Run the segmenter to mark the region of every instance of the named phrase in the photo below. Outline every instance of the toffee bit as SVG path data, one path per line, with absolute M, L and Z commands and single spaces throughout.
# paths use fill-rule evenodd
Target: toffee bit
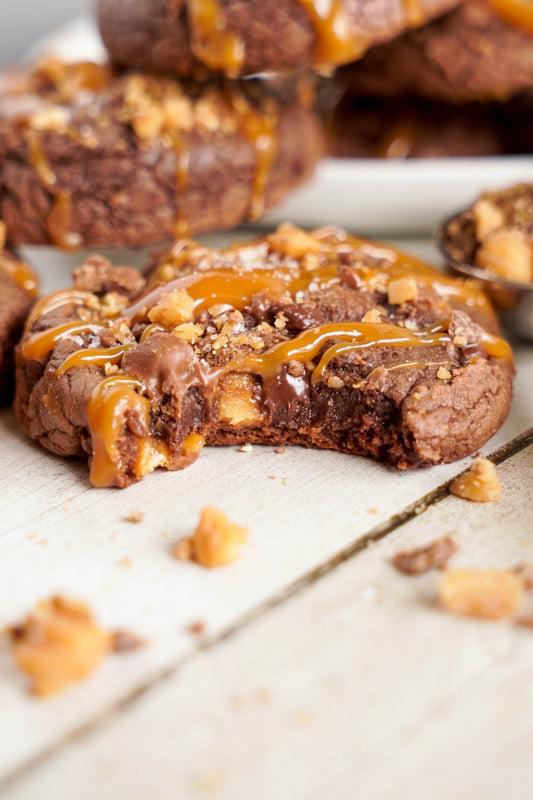
M 57 596 L 39 603 L 23 622 L 10 629 L 11 644 L 15 660 L 19 668 L 30 677 L 33 695 L 47 696 L 61 692 L 72 683 L 84 678 L 97 668 L 110 649 L 110 636 L 95 623 L 89 610 L 83 603 L 64 597 Z
M 501 495 L 501 485 L 497 473 L 495 465 L 487 459 L 479 457 L 474 460 L 472 465 L 468 471 L 454 480 L 450 487 L 450 492 L 459 497 L 475 502 L 493 502 L 499 500 Z
M 442 577 L 439 589 L 439 599 L 443 608 L 457 614 L 491 620 L 500 620 L 514 616 L 522 606 L 524 593 L 522 579 L 508 570 L 497 570 L 458 569 L 445 571 Z
M 248 529 L 230 521 L 226 515 L 218 509 L 213 507 L 206 507 L 201 511 L 200 520 L 192 537 L 183 537 L 178 541 L 173 550 L 174 557 L 179 560 L 194 561 L 208 568 L 212 568 L 228 564 L 236 560 L 239 556 L 241 547 L 247 542 L 249 535 Z
M 457 544 L 450 536 L 444 536 L 424 547 L 412 550 L 401 551 L 395 554 L 392 559 L 392 565 L 400 572 L 407 575 L 418 575 L 429 571 L 432 569 L 443 569 L 451 558 L 459 549 Z

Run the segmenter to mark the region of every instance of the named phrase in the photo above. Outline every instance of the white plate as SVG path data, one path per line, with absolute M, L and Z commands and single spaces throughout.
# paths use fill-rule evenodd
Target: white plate
M 497 188 L 519 181 L 533 181 L 533 156 L 515 157 L 431 159 L 405 161 L 391 161 L 352 159 L 326 159 L 320 164 L 312 181 L 293 195 L 262 222 L 266 225 L 273 225 L 288 219 L 301 226 L 318 226 L 326 224 L 336 224 L 362 234 L 384 236 L 411 236 L 429 234 L 441 218 L 466 205 L 482 190 Z M 95 23 L 90 17 L 83 17 L 57 31 L 36 45 L 28 55 L 32 57 L 49 53 L 68 60 L 105 60 L 105 51 Z

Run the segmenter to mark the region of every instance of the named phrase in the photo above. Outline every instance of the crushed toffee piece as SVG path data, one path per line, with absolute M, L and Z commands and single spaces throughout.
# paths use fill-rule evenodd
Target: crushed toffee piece
M 443 574 L 440 582 L 439 593 L 440 602 L 443 608 L 457 614 L 491 620 L 499 620 L 511 617 L 517 614 L 522 606 L 524 592 L 522 579 L 509 570 L 496 569 L 490 570 L 462 569 L 446 570 Z

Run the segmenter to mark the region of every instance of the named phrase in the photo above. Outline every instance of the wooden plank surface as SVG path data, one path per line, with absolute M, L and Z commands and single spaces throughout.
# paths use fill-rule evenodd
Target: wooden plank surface
M 453 533 L 461 548 L 453 563 L 461 566 L 502 567 L 533 559 L 531 531 L 532 445 L 499 466 L 504 495 L 498 504 L 477 505 L 449 496 L 291 599 L 221 643 L 189 660 L 177 673 L 107 721 L 106 725 L 64 747 L 49 761 L 17 781 L 5 795 L 6 800 L 27 800 L 39 796 L 83 800 L 93 797 L 177 797 L 184 799 L 211 796 L 224 800 L 288 798 L 292 800 L 409 797 L 413 800 L 491 800 L 531 798 L 533 789 L 530 748 L 533 731 L 533 631 L 506 622 L 494 623 L 455 617 L 440 610 L 435 603 L 438 572 L 410 579 L 393 571 L 389 557 L 400 548 L 417 546 L 445 533 Z
M 278 602 L 358 550 L 366 539 L 377 539 L 442 495 L 442 487 L 470 461 L 408 474 L 350 456 L 291 448 L 282 456 L 269 447 L 254 447 L 251 453 L 239 453 L 236 448 L 208 449 L 195 465 L 180 473 L 157 473 L 123 492 L 90 489 L 85 465 L 54 458 L 26 439 L 18 429 L 11 411 L 0 412 L 2 455 L 0 467 L 0 624 L 12 623 L 24 615 L 38 599 L 60 592 L 85 600 L 108 628 L 128 628 L 150 639 L 150 646 L 127 658 L 112 658 L 89 680 L 53 700 L 38 703 L 26 693 L 24 682 L 13 666 L 5 641 L 0 641 L 0 775 L 6 781 L 89 725 L 105 727 L 106 715 L 192 657 L 200 644 L 187 630 L 192 621 L 203 620 L 210 640 Z M 209 573 L 193 565 L 176 563 L 170 556 L 171 544 L 194 528 L 201 506 L 214 503 L 253 531 L 241 561 L 226 569 Z M 484 454 L 520 446 L 521 439 L 533 425 L 533 352 L 522 344 L 516 351 L 518 369 L 513 406 L 505 427 L 484 447 Z M 46 252 L 40 262 L 47 260 L 47 290 L 66 280 L 55 255 Z M 142 524 L 134 525 L 124 520 L 133 509 L 146 513 Z M 426 242 L 415 248 L 423 255 L 433 252 Z M 318 653 L 323 647 L 320 630 L 315 643 Z

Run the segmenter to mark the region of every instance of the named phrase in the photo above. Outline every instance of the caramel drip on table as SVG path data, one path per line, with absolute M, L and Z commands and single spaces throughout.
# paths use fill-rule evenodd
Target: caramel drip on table
M 314 59 L 316 64 L 323 67 L 330 67 L 335 66 L 359 59 L 371 43 L 369 39 L 354 29 L 353 23 L 346 12 L 344 0 L 326 0 L 322 2 L 315 0 L 298 0 L 301 6 L 306 10 L 314 25 L 316 39 L 314 53 Z
M 76 322 L 66 323 L 35 334 L 22 344 L 22 355 L 27 360 L 41 360 L 53 350 L 60 340 L 66 337 L 97 331 L 102 328 L 104 322 L 92 323 L 78 321 Z
M 529 0 L 489 0 L 490 9 L 507 22 L 522 29 L 529 34 L 533 35 L 533 3 Z
M 149 433 L 150 401 L 138 393 L 136 389 L 143 390 L 143 386 L 139 381 L 124 375 L 118 375 L 104 380 L 94 388 L 89 397 L 87 404 L 88 427 L 91 435 L 93 453 L 90 476 L 92 484 L 98 487 L 106 487 L 120 484 L 118 479 L 123 467 L 123 459 L 119 447 L 119 441 L 124 429 L 126 416 L 136 412 L 144 436 L 139 437 L 141 445 L 147 438 Z M 138 477 L 140 474 L 140 462 L 143 455 L 140 447 L 137 462 Z
M 47 226 L 47 232 L 53 244 L 65 250 L 73 250 L 81 247 L 82 241 L 80 234 L 71 231 L 72 200 L 70 191 L 66 189 L 57 190 L 57 179 L 45 155 L 40 137 L 37 131 L 28 128 L 26 135 L 30 153 L 30 160 L 40 179 L 43 186 L 53 196 L 53 205 L 46 222 Z
M 210 69 L 222 71 L 230 77 L 237 77 L 240 73 L 244 61 L 245 53 L 244 43 L 240 35 L 228 29 L 226 13 L 217 0 L 187 0 L 187 7 L 191 33 L 191 48 L 196 58 Z
M 0 252 L 0 271 L 6 274 L 25 291 L 32 295 L 37 295 L 38 283 L 35 275 L 28 265 L 8 254 Z
M 109 348 L 92 348 L 79 350 L 69 355 L 57 370 L 57 376 L 62 374 L 73 367 L 90 365 L 103 367 L 107 364 L 115 365 L 120 363 L 124 354 L 134 345 L 132 344 L 127 344 Z

